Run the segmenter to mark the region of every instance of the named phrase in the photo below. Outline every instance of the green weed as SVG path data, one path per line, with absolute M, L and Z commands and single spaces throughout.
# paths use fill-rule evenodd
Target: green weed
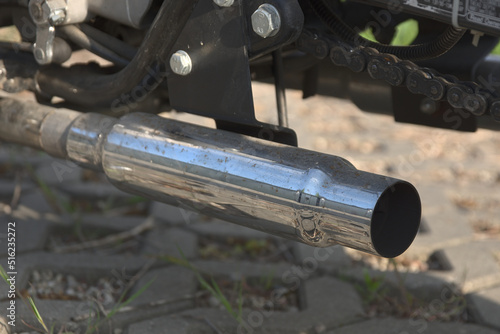
M 92 324 L 92 316 L 90 315 L 88 319 L 86 334 L 91 334 L 98 330 L 103 323 L 110 320 L 113 316 L 123 308 L 128 305 L 141 295 L 149 288 L 156 278 L 155 277 L 143 286 L 125 301 L 124 300 L 128 292 L 128 289 L 123 292 L 115 306 L 105 314 L 105 318 L 101 319 L 100 316 L 100 312 L 96 312 L 97 320 Z M 33 298 L 29 296 L 25 298 L 16 290 L 16 295 L 22 299 L 32 312 L 39 323 L 43 328 L 43 330 L 38 329 L 27 324 L 27 326 L 39 332 L 46 334 L 54 334 L 54 324 L 49 330 L 43 319 L 43 318 L 39 311 Z M 10 282 L 8 281 L 8 277 L 4 268 L 0 264 L 0 276 L 10 287 Z M 70 333 L 66 333 L 60 332 L 60 334 L 72 334 Z
M 201 287 L 206 290 L 214 297 L 215 297 L 226 310 L 236 321 L 240 323 L 242 319 L 243 297 L 242 293 L 243 291 L 243 281 L 238 282 L 235 287 L 235 290 L 238 290 L 237 308 L 235 309 L 223 293 L 220 288 L 216 281 L 211 277 L 210 281 L 206 280 L 197 268 L 193 266 L 185 256 L 181 249 L 178 248 L 181 257 L 180 259 L 172 256 L 167 256 L 161 257 L 165 260 L 173 264 L 179 265 L 187 268 L 191 270 L 195 275 Z

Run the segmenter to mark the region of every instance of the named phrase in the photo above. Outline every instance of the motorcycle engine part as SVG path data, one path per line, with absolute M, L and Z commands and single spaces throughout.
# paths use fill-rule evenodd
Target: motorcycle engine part
M 117 113 L 128 109 L 127 105 L 141 100 L 163 82 L 168 73 L 165 64 L 168 60 L 173 47 L 182 29 L 189 18 L 198 0 L 184 0 L 182 1 L 164 1 L 137 54 L 127 66 L 120 71 L 112 74 L 98 74 L 94 72 L 74 74 L 70 68 L 54 66 L 48 66 L 40 69 L 36 76 L 36 80 L 40 93 L 49 96 L 58 96 L 69 102 L 88 107 L 106 107 Z

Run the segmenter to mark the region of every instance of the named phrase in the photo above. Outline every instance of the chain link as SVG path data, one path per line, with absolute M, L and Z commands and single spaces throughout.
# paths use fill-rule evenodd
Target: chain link
M 306 33 L 300 37 L 299 49 L 312 54 L 319 58 L 325 58 L 325 45 L 329 47 L 329 57 L 335 65 L 346 67 L 357 73 L 366 71 L 373 79 L 382 80 L 393 86 L 405 86 L 411 93 L 424 95 L 434 100 L 446 100 L 452 107 L 464 109 L 474 115 L 479 116 L 489 113 L 495 121 L 500 122 L 500 98 L 495 96 L 495 92 L 489 91 L 476 83 L 469 81 L 461 81 L 451 75 L 444 75 L 432 69 L 421 67 L 409 60 L 402 60 L 391 54 L 379 52 L 375 49 L 361 46 L 354 47 L 328 38 L 321 37 L 316 34 Z

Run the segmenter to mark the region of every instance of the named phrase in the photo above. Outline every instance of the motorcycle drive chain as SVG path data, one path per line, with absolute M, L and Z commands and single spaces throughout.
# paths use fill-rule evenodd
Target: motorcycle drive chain
M 305 30 L 296 42 L 299 50 L 312 54 L 321 60 L 328 56 L 334 65 L 346 67 L 355 72 L 367 72 L 373 79 L 382 80 L 393 86 L 405 87 L 414 94 L 422 94 L 436 101 L 445 100 L 453 107 L 466 110 L 474 115 L 479 116 L 489 113 L 495 121 L 500 122 L 500 100 L 493 91 L 487 89 L 472 81 L 462 81 L 451 75 L 444 75 L 430 68 L 421 67 L 409 60 L 402 60 L 392 54 L 382 53 L 373 48 L 361 46 L 354 46 L 329 38 L 321 37 L 314 33 Z

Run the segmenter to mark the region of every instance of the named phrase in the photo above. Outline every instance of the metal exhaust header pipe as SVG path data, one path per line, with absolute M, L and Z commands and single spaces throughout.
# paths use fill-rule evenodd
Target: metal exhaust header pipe
M 92 113 L 86 114 L 7 100 L 0 102 L 0 138 L 45 150 L 52 155 L 68 158 L 84 166 L 103 171 L 114 185 L 121 190 L 170 204 L 192 208 L 202 213 L 317 247 L 339 244 L 383 257 L 397 257 L 410 246 L 418 230 L 421 214 L 421 203 L 416 189 L 408 182 L 357 170 L 347 161 L 338 157 L 270 142 L 233 133 L 211 129 L 141 113 L 130 114 L 119 119 Z

